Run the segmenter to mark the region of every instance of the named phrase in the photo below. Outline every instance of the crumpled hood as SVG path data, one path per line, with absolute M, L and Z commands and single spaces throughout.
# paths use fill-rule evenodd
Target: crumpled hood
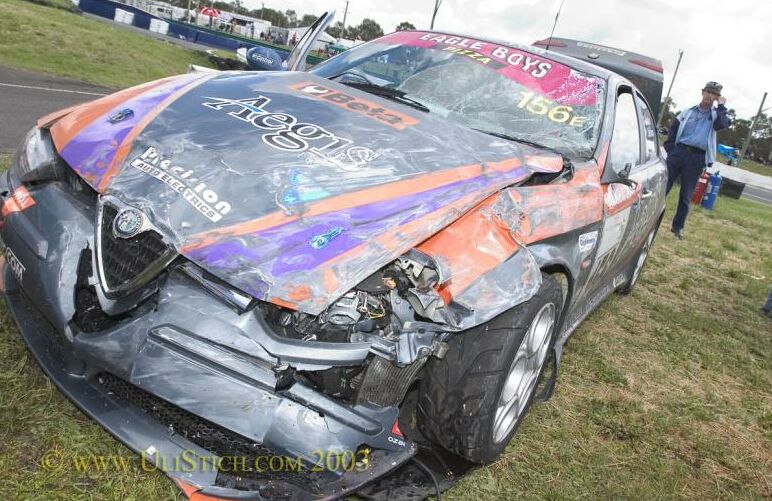
M 526 180 L 534 171 L 557 171 L 563 166 L 560 157 L 459 127 L 439 117 L 305 73 L 222 73 L 185 75 L 132 88 L 75 109 L 50 127 L 58 152 L 73 169 L 101 194 L 110 194 L 142 210 L 167 235 L 183 255 L 215 275 L 256 297 L 316 314 L 371 273 L 448 225 L 469 209 L 503 187 Z

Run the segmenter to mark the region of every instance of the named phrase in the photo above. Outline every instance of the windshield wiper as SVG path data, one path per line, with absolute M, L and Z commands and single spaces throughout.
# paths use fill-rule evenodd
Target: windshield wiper
M 429 108 L 423 104 L 407 96 L 407 92 L 397 89 L 383 86 L 372 83 L 356 82 L 340 82 L 343 84 L 360 90 L 405 104 L 425 112 L 430 112 Z
M 539 143 L 515 136 L 512 136 L 507 134 L 491 131 L 475 128 L 472 129 L 492 136 L 511 141 L 520 143 L 537 148 L 547 150 L 561 156 L 564 160 L 568 161 L 570 159 L 565 154 L 556 149 Z

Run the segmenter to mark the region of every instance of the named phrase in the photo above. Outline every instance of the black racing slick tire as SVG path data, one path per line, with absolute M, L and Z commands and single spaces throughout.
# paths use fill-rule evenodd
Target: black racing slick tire
M 627 295 L 631 294 L 638 280 L 646 262 L 655 238 L 657 230 L 656 226 L 648 234 L 635 258 L 630 265 L 629 275 L 630 277 L 626 283 L 617 290 L 618 294 Z
M 432 442 L 473 462 L 480 463 L 491 462 L 502 453 L 530 408 L 536 388 L 555 340 L 557 326 L 563 301 L 561 285 L 549 275 L 543 274 L 541 286 L 537 294 L 528 301 L 475 328 L 457 334 L 448 341 L 449 348 L 443 359 L 433 359 L 428 362 L 420 385 L 417 409 L 417 419 L 420 430 Z

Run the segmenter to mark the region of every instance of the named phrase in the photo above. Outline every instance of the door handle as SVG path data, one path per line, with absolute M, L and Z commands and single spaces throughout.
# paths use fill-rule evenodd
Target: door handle
M 653 191 L 646 189 L 644 189 L 641 196 L 641 199 L 646 199 L 651 197 L 654 193 Z

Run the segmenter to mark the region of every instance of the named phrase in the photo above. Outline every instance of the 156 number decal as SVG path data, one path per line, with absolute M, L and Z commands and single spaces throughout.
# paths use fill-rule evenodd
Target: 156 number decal
M 517 105 L 518 108 L 524 109 L 533 114 L 540 115 L 546 115 L 549 120 L 558 123 L 565 123 L 574 127 L 582 127 L 586 122 L 586 118 L 574 115 L 572 106 L 558 105 L 552 101 L 542 96 L 537 95 L 532 92 L 523 92 L 521 100 Z

